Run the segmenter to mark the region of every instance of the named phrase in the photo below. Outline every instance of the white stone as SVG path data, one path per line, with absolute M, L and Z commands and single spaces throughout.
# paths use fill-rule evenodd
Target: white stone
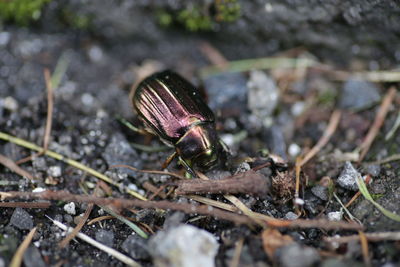
M 75 215 L 76 213 L 76 207 L 74 202 L 71 202 L 64 205 L 64 212 L 65 210 L 68 214 L 72 215 Z

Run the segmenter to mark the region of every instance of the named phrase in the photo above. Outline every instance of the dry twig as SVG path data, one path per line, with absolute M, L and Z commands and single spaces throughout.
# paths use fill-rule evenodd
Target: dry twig
M 379 131 L 379 130 L 383 124 L 391 104 L 396 94 L 396 89 L 393 85 L 387 92 L 377 113 L 373 123 L 365 138 L 364 142 L 360 145 L 359 150 L 360 148 L 360 156 L 358 162 L 359 164 L 363 160 Z
M 10 267 L 18 267 L 21 265 L 22 261 L 23 255 L 31 242 L 32 239 L 36 231 L 36 227 L 32 229 L 31 230 L 24 240 L 18 248 L 12 259 L 11 264 L 10 262 Z
M 35 180 L 35 179 L 31 174 L 20 167 L 12 160 L 5 156 L 1 154 L 0 155 L 0 163 L 21 176 L 29 179 L 30 180 Z
M 315 146 L 305 155 L 300 163 L 300 167 L 304 165 L 320 151 L 328 142 L 336 130 L 340 120 L 341 115 L 341 111 L 339 110 L 335 110 L 332 114 L 330 118 L 329 123 L 322 136 Z

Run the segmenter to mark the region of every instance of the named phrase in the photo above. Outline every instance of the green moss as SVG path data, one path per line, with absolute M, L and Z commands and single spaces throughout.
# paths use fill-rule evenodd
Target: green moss
M 235 0 L 216 0 L 211 4 L 204 4 L 190 5 L 183 9 L 177 11 L 163 10 L 158 10 L 156 14 L 158 21 L 161 26 L 168 27 L 174 24 L 180 25 L 190 31 L 196 32 L 197 31 L 211 31 L 215 29 L 218 24 L 225 22 L 232 22 L 236 20 L 240 17 L 241 9 L 240 4 Z
M 89 17 L 90 16 L 77 14 L 68 9 L 63 9 L 61 13 L 61 20 L 67 25 L 68 25 L 72 28 L 82 30 L 86 30 L 90 28 L 91 22 L 93 20 Z
M 203 13 L 200 8 L 196 7 L 192 7 L 192 8 L 180 11 L 177 17 L 178 22 L 179 22 L 185 26 L 188 30 L 193 31 L 204 31 L 211 30 L 213 26 L 213 21 L 212 23 L 211 17 Z
M 41 14 L 41 10 L 45 4 L 52 0 L 0 0 L 0 21 L 14 22 L 19 25 L 25 26 L 29 24 L 29 22 L 40 19 Z
M 240 4 L 236 1 L 238 0 L 216 0 L 215 3 L 216 14 L 215 17 L 216 21 L 227 22 L 232 22 L 236 20 L 240 17 L 241 9 Z

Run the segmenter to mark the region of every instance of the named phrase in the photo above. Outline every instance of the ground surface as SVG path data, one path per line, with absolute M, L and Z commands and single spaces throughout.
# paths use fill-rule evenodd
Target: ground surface
M 271 56 L 286 49 L 304 46 L 284 54 L 316 59 L 334 68 L 345 65 L 347 69 L 370 70 L 395 68 L 399 60 L 399 27 L 398 5 L 388 0 L 387 6 L 370 1 L 365 4 L 336 4 L 335 0 L 313 8 L 299 1 L 242 3 L 242 18 L 232 24 L 222 24 L 217 32 L 189 33 L 179 26 L 166 29 L 158 25 L 153 11 L 162 8 L 177 10 L 184 5 L 154 3 L 155 7 L 142 0 L 132 6 L 122 5 L 117 7 L 110 3 L 82 5 L 80 1 L 72 1 L 64 6 L 83 16 L 89 14 L 94 18 L 90 30 L 72 30 L 54 21 L 54 10 L 60 7 L 53 3 L 43 12 L 43 20 L 29 29 L 6 24 L 0 33 L 0 131 L 42 145 L 47 112 L 46 90 L 43 73 L 45 67 L 53 71 L 60 58 L 68 60 L 68 68 L 54 94 L 53 124 L 49 149 L 87 165 L 119 182 L 148 196 L 153 194 L 142 186 L 146 181 L 160 187 L 169 177 L 135 172 L 124 169 L 108 171 L 110 165 L 127 164 L 142 169 L 159 169 L 170 151 L 146 152 L 134 145 L 163 146 L 158 140 L 134 133 L 117 121 L 119 115 L 136 124 L 140 124 L 132 110 L 128 95 L 131 87 L 145 69 L 170 68 L 180 73 L 207 92 L 208 102 L 217 115 L 218 133 L 232 151 L 227 165 L 207 174 L 211 178 L 220 175 L 226 176 L 256 166 L 258 162 L 242 163 L 248 157 L 262 162 L 268 151 L 289 161 L 289 170 L 276 177 L 268 167 L 261 171 L 265 179 L 272 182 L 270 194 L 259 197 L 237 194 L 239 199 L 254 211 L 278 218 L 292 219 L 297 217 L 293 202 L 295 177 L 293 167 L 297 155 L 308 150 L 320 139 L 334 110 L 341 110 L 341 117 L 332 137 L 319 153 L 302 168 L 300 197 L 304 200 L 302 218 L 315 219 L 336 216 L 344 221 L 349 220 L 337 199 L 346 205 L 358 190 L 353 184 L 346 182 L 343 172 L 344 167 L 353 178 L 359 174 L 372 178 L 369 190 L 377 202 L 390 211 L 400 214 L 400 162 L 366 164 L 400 153 L 400 138 L 399 131 L 386 140 L 386 136 L 395 123 L 400 107 L 399 93 L 394 98 L 378 135 L 362 163 L 352 162 L 353 169 L 345 162 L 354 160 L 354 152 L 362 143 L 390 86 L 397 83 L 355 81 L 350 77 L 338 81 L 317 68 L 290 70 L 276 69 L 261 72 L 247 71 L 198 77 L 197 73 L 213 59 L 213 54 L 202 49 L 207 42 L 230 60 Z M 175 229 L 181 224 L 191 224 L 212 233 L 219 246 L 215 260 L 216 266 L 228 266 L 240 251 L 239 266 L 269 266 L 276 263 L 282 266 L 351 266 L 364 264 L 361 244 L 356 240 L 339 245 L 323 241 L 325 237 L 353 235 L 358 231 L 326 230 L 322 227 L 279 230 L 288 238 L 277 237 L 278 248 L 269 254 L 262 241 L 274 239 L 259 227 L 238 226 L 228 221 L 194 214 L 135 208 L 135 212 L 123 210 L 124 215 L 144 224 L 156 233 L 163 229 Z M 28 209 L 0 208 L 0 266 L 7 266 L 19 245 L 33 226 L 39 227 L 24 258 L 25 266 L 65 264 L 65 266 L 122 265 L 119 261 L 83 242 L 72 241 L 67 248 L 59 249 L 58 244 L 64 236 L 44 215 L 49 216 L 74 227 L 80 214 L 85 212 L 87 205 L 76 203 L 75 213 L 67 214 L 64 201 L 55 201 L 48 209 Z M 39 180 L 33 183 L 4 167 L 0 166 L 0 191 L 31 191 L 37 188 L 68 191 L 75 194 L 91 193 L 98 179 L 57 160 L 42 156 L 20 165 Z M 83 228 L 83 232 L 150 267 L 158 256 L 146 251 L 157 251 L 157 246 L 132 234 L 132 229 L 115 219 L 107 219 Z M 349 208 L 349 212 L 365 226 L 364 232 L 400 231 L 400 223 L 387 218 L 361 195 Z M 374 266 L 394 266 L 399 263 L 400 241 L 369 242 L 369 258 Z M 16 161 L 34 152 L 0 140 L 0 154 Z M 111 187 L 113 197 L 133 198 L 115 187 Z M 95 205 L 89 219 L 105 215 L 104 210 Z M 171 194 L 167 200 L 185 203 L 191 200 Z M 205 195 L 205 197 L 228 203 L 221 195 Z M 169 170 L 178 172 L 179 168 L 174 161 Z M 195 241 L 186 243 L 189 248 L 195 249 Z M 289 245 L 279 244 L 283 239 L 290 240 Z

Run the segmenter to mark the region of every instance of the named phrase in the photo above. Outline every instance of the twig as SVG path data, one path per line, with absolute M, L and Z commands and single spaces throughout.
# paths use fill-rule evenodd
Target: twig
M 89 216 L 93 208 L 94 204 L 93 203 L 89 203 L 87 207 L 84 214 L 81 218 L 79 222 L 73 230 L 59 243 L 59 247 L 62 248 L 66 247 L 73 238 L 75 237 L 85 224 L 85 223 Z
M 20 167 L 12 160 L 5 156 L 1 154 L 0 155 L 0 164 L 1 164 L 13 171 L 21 176 L 29 179 L 30 180 L 35 180 L 35 178 L 28 172 Z
M 32 239 L 36 231 L 36 227 L 32 229 L 31 230 L 24 240 L 18 248 L 12 259 L 11 264 L 10 262 L 10 267 L 19 267 L 21 264 L 23 255 L 31 242 Z
M 393 137 L 395 133 L 398 129 L 400 126 L 400 109 L 399 112 L 398 112 L 396 120 L 393 126 L 386 135 L 385 137 L 385 141 L 387 141 Z
M 51 203 L 49 202 L 0 202 L 0 207 L 3 208 L 18 208 L 16 207 L 22 208 L 29 209 L 33 208 L 46 209 L 50 207 Z
M 396 89 L 393 85 L 387 92 L 377 113 L 373 123 L 365 138 L 364 142 L 359 146 L 360 152 L 360 156 L 358 162 L 359 164 L 363 160 L 379 131 L 379 130 L 383 124 L 391 104 L 396 94 Z
M 229 267 L 238 267 L 240 262 L 240 258 L 243 247 L 244 242 L 244 238 L 240 238 L 236 243 L 235 247 L 234 254 L 231 261 L 229 265 Z
M 384 158 L 384 159 L 369 163 L 367 164 L 375 164 L 379 165 L 387 163 L 392 161 L 396 161 L 400 160 L 400 154 L 395 154 L 390 156 L 386 158 Z
M 336 130 L 340 120 L 341 115 L 341 111 L 339 110 L 335 110 L 332 114 L 330 118 L 329 123 L 322 136 L 314 147 L 305 155 L 300 163 L 301 166 L 305 165 L 308 161 L 316 155 L 328 142 Z
M 400 239 L 400 232 L 377 232 L 373 233 L 364 233 L 367 240 L 371 242 L 392 241 L 399 241 Z M 324 237 L 324 241 L 326 242 L 347 243 L 351 241 L 355 241 L 360 239 L 360 235 L 349 235 L 351 236 L 347 236 L 339 237 L 341 236 L 328 237 Z
M 127 168 L 134 171 L 138 172 L 155 174 L 162 175 L 167 175 L 181 179 L 186 179 L 186 178 L 178 174 L 170 172 L 165 171 L 151 170 L 141 170 L 136 168 L 132 166 L 121 164 L 116 164 L 118 165 L 113 165 L 109 167 L 110 169 L 113 168 Z
M 191 194 L 203 194 L 207 193 L 212 194 L 222 194 L 220 193 L 236 194 L 240 193 L 260 196 L 264 196 L 268 193 L 269 189 L 269 185 L 268 180 L 259 173 L 251 170 L 238 174 L 231 177 L 218 180 L 205 180 L 197 179 L 185 180 L 181 180 L 176 182 L 172 182 L 172 184 L 178 186 L 175 192 L 180 195 Z
M 364 232 L 363 231 L 359 231 L 359 236 L 362 249 L 363 258 L 365 266 L 370 267 L 371 265 L 370 259 L 369 256 L 368 241 L 366 237 Z
M 74 160 L 67 158 L 60 154 L 50 150 L 45 150 L 44 154 L 51 157 L 64 162 L 68 164 L 92 175 L 106 182 L 124 190 L 128 193 L 137 198 L 142 200 L 146 200 L 146 198 L 134 191 L 128 188 L 123 185 L 116 182 L 110 178 L 103 174 Z M 33 143 L 27 141 L 20 138 L 15 137 L 0 131 L 0 138 L 7 141 L 32 150 L 40 152 L 43 151 L 43 148 L 38 146 Z
M 125 264 L 129 266 L 139 267 L 141 265 L 129 257 L 112 248 L 108 247 L 101 243 L 93 239 L 85 234 L 79 232 L 76 236 L 86 242 L 93 246 L 94 246 L 119 260 Z M 47 216 L 56 226 L 68 232 L 72 232 L 74 230 L 70 227 L 67 227 L 67 226 L 58 221 L 54 220 Z
M 208 42 L 202 42 L 199 47 L 201 52 L 206 56 L 211 63 L 218 67 L 223 69 L 224 68 L 228 65 L 229 61 L 223 56 L 219 50 L 218 50 Z
M 170 202 L 171 201 L 144 201 L 136 199 L 110 198 L 104 198 L 81 195 L 77 195 L 64 191 L 52 191 L 49 190 L 37 193 L 12 191 L 6 192 L 0 192 L 0 199 L 13 199 L 17 198 L 24 199 L 60 200 L 71 202 L 88 203 L 93 203 L 102 206 L 111 205 L 118 209 L 134 207 L 147 208 L 157 208 L 166 210 L 168 209 L 181 211 L 190 214 L 200 214 L 213 216 L 225 220 L 231 221 L 238 224 L 252 224 L 252 220 L 245 216 L 228 212 L 218 209 L 212 209 L 210 210 L 208 206 L 198 206 L 190 204 Z

